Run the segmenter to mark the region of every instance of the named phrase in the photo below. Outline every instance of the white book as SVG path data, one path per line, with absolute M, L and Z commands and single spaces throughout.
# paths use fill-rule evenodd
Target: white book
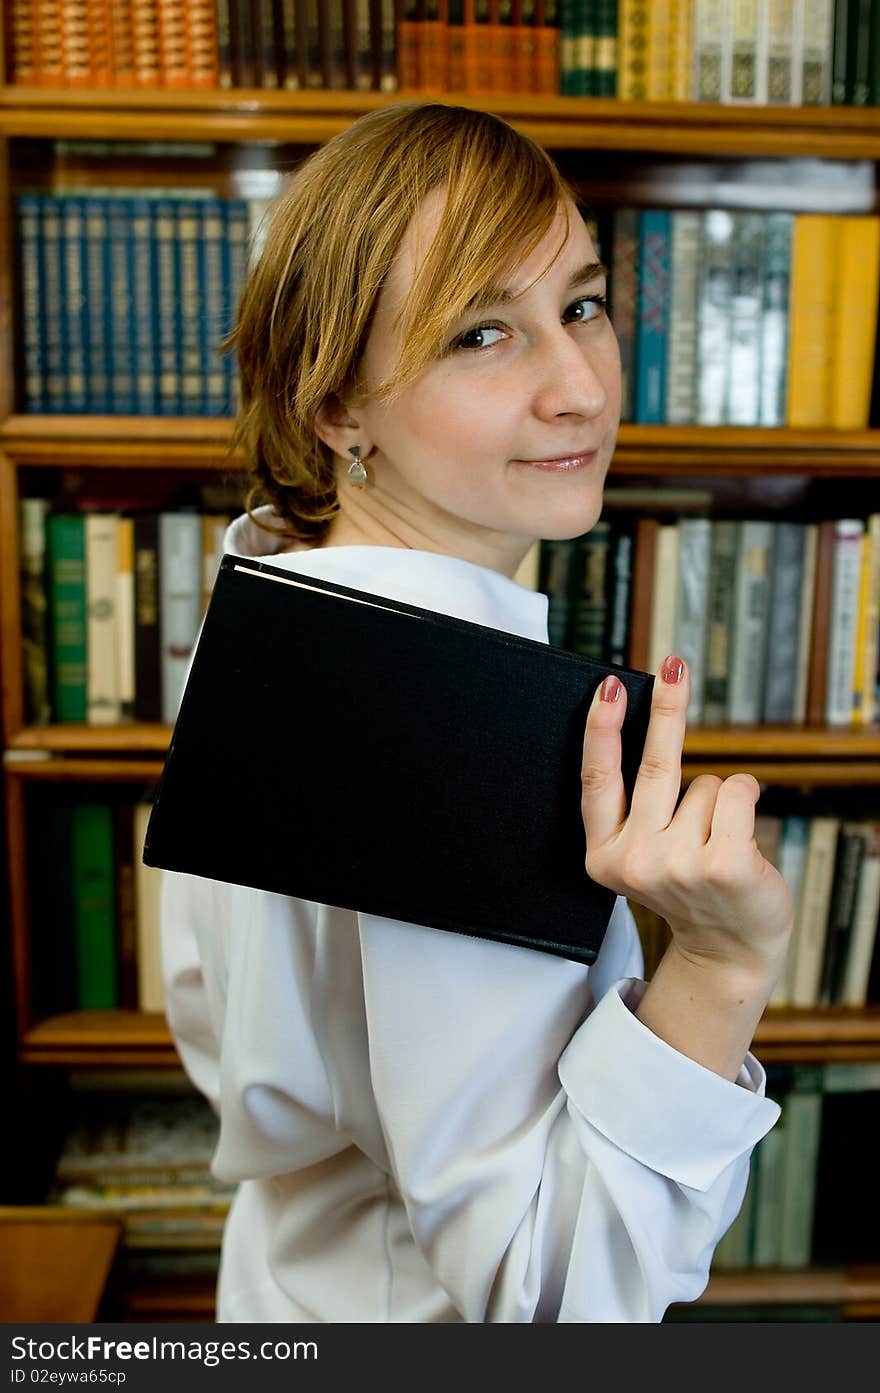
M 691 675 L 691 692 L 686 715 L 687 722 L 694 724 L 702 722 L 706 664 L 707 612 L 711 542 L 711 521 L 707 516 L 679 519 L 679 549 L 675 636 L 670 651 L 680 655 L 688 664 Z
M 116 617 L 116 633 L 117 681 L 121 720 L 129 720 L 134 718 L 135 682 L 135 589 L 134 564 L 134 519 L 130 517 L 119 517 L 117 532 Z
M 731 50 L 729 43 L 725 43 L 726 28 L 725 17 L 726 0 L 693 0 L 693 59 L 694 63 L 693 92 L 695 101 L 722 101 L 724 91 L 729 90 L 730 82 L 729 75 Z
M 816 816 L 811 819 L 806 865 L 795 927 L 795 953 L 792 984 L 791 1005 L 801 1008 L 810 1008 L 817 1004 L 826 941 L 830 902 L 841 818 L 837 816 Z
M 727 0 L 725 8 L 725 28 L 724 51 L 726 60 L 722 65 L 722 101 L 726 103 L 766 104 L 766 21 L 762 12 L 766 9 L 767 0 Z
M 160 513 L 159 532 L 159 628 L 163 722 L 174 724 L 192 653 L 201 625 L 202 564 L 201 516 L 196 513 Z
M 801 85 L 799 99 L 801 105 L 829 105 L 831 101 L 831 80 L 833 41 L 834 0 L 802 0 L 803 5 L 801 58 L 800 67 Z
M 880 643 L 880 513 L 873 513 L 868 516 L 866 527 L 867 555 L 866 573 L 863 578 L 864 609 L 859 611 L 861 621 L 857 641 L 862 663 L 861 703 L 855 713 L 857 723 L 866 726 L 873 725 L 878 713 L 877 693 L 878 647 Z
M 835 523 L 835 540 L 833 566 L 831 608 L 828 638 L 828 664 L 826 694 L 826 719 L 829 725 L 849 725 L 853 720 L 853 698 L 855 655 L 858 620 L 858 606 L 863 558 L 864 521 L 860 519 L 837 519 Z
M 652 597 L 651 627 L 649 643 L 649 671 L 655 672 L 665 657 L 675 652 L 679 556 L 679 523 L 660 524 L 656 537 Z
M 784 1102 L 782 1117 L 759 1143 L 758 1180 L 755 1204 L 755 1217 L 752 1262 L 754 1267 L 772 1267 L 777 1265 L 781 1253 L 782 1207 L 786 1142 L 788 1135 L 786 1107 Z
M 86 586 L 87 606 L 87 722 L 91 725 L 113 724 L 120 720 L 120 708 L 117 669 L 116 599 L 117 555 L 117 531 L 118 515 L 114 513 L 88 513 L 85 519 Z
M 866 847 L 860 871 L 853 916 L 853 922 L 839 1004 L 851 1007 L 862 1007 L 866 1004 L 867 989 L 880 914 L 880 822 L 869 820 Z
M 806 0 L 793 0 L 792 13 L 791 52 L 791 96 L 790 101 L 793 106 L 802 106 L 803 80 L 804 13 Z
M 809 661 L 813 622 L 819 530 L 817 523 L 807 523 L 804 542 L 803 579 L 802 583 L 800 623 L 797 652 L 798 656 L 794 710 L 794 723 L 805 722 L 809 673 Z
M 138 998 L 138 1009 L 145 1012 L 164 1012 L 165 1004 L 160 945 L 160 899 L 163 871 L 143 863 L 143 850 L 152 805 L 142 801 L 134 806 L 134 853 Z
M 767 0 L 762 10 L 766 36 L 764 50 L 766 69 L 766 103 L 771 104 L 792 105 L 792 50 L 794 34 L 794 0 Z
M 790 892 L 795 908 L 796 920 L 801 897 L 807 859 L 809 839 L 809 819 L 803 816 L 791 815 L 784 818 L 780 844 L 778 869 Z M 771 1008 L 790 1005 L 793 986 L 793 977 L 797 938 L 795 933 L 792 937 L 783 967 L 769 1001 Z
M 816 1176 L 822 1116 L 822 1067 L 815 1069 L 796 1069 L 798 1083 L 785 1099 L 786 1125 L 778 1265 L 789 1269 L 806 1267 L 810 1262 L 816 1187 Z
M 697 340 L 697 299 L 702 218 L 698 212 L 675 210 L 671 216 L 671 283 L 669 325 L 667 342 L 666 420 L 668 424 L 692 424 L 696 418 L 696 383 L 698 375 Z
M 723 424 L 729 359 L 732 264 L 733 215 L 725 210 L 714 209 L 704 212 L 698 305 L 698 351 L 699 371 L 698 394 L 698 423 L 710 425 Z
M 764 704 L 765 659 L 769 617 L 770 567 L 772 555 L 772 521 L 760 519 L 744 519 L 741 525 L 735 575 L 735 592 L 728 700 L 728 721 L 732 724 L 757 724 L 761 722 Z
M 729 364 L 727 383 L 725 418 L 730 424 L 748 426 L 757 425 L 760 419 L 761 351 L 763 333 L 762 312 L 764 277 L 764 215 L 760 213 L 735 213 L 734 220 L 733 253 L 731 292 Z
M 760 363 L 760 424 L 766 426 L 780 426 L 785 424 L 788 358 L 790 275 L 793 215 L 781 211 L 764 215 L 764 245 Z

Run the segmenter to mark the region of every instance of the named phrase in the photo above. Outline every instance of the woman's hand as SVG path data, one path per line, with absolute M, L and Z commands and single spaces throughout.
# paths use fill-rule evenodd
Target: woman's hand
M 586 870 L 595 881 L 648 907 L 669 923 L 674 950 L 695 967 L 718 967 L 724 974 L 764 985 L 768 996 L 783 964 L 795 918 L 792 896 L 780 872 L 761 854 L 754 837 L 755 808 L 761 787 L 751 774 L 700 775 L 691 782 L 680 804 L 681 762 L 691 682 L 686 663 L 670 657 L 661 666 L 654 686 L 649 728 L 628 814 L 621 770 L 621 729 L 626 707 L 627 691 L 614 677 L 602 685 L 618 683 L 617 700 L 601 700 L 602 687 L 596 693 L 587 717 L 582 764 L 582 812 L 587 842 Z

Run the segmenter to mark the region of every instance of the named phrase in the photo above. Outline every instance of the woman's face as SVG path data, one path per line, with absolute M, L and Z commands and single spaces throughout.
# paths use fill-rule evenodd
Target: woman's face
M 590 236 L 574 206 L 564 205 L 542 244 L 501 283 L 509 291 L 520 292 L 545 268 L 568 226 L 568 240 L 551 270 L 520 299 L 467 316 L 452 328 L 453 351 L 439 358 L 391 404 L 350 407 L 358 428 L 345 443 L 361 443 L 371 482 L 364 490 L 353 489 L 342 469 L 339 486 L 343 520 L 368 523 L 371 537 L 380 524 L 402 544 L 447 552 L 512 574 L 535 539 L 569 539 L 590 530 L 600 515 L 604 482 L 613 451 L 620 414 L 620 362 L 616 338 L 601 301 L 606 285 Z M 367 343 L 362 372 L 370 389 L 390 374 L 397 359 L 398 341 L 393 322 L 442 214 L 444 190 L 434 190 L 411 223 L 382 292 Z M 527 463 L 586 453 L 591 457 L 583 468 L 548 471 Z

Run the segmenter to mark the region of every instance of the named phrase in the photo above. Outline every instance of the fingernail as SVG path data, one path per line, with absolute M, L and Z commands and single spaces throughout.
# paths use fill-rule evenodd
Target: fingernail
M 664 681 L 669 684 L 676 684 L 681 681 L 683 675 L 684 665 L 681 659 L 674 655 L 670 655 L 665 659 L 661 669 L 661 675 Z
M 607 702 L 614 702 L 618 700 L 620 694 L 621 684 L 617 676 L 609 675 L 603 682 L 600 692 L 600 700 Z

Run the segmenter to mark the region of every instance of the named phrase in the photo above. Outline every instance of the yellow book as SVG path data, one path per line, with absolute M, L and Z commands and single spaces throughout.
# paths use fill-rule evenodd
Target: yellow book
M 833 215 L 798 215 L 795 220 L 792 253 L 790 304 L 789 369 L 787 424 L 793 427 L 827 427 L 831 420 L 831 377 L 836 300 L 838 295 L 840 218 Z
M 832 380 L 831 423 L 835 428 L 857 430 L 867 427 L 872 384 L 874 351 L 877 321 L 878 274 L 880 270 L 880 218 L 872 216 L 848 216 L 840 218 Z
M 649 100 L 669 100 L 672 88 L 672 54 L 673 0 L 651 0 L 649 11 L 647 78 L 647 96 Z
M 688 101 L 692 99 L 693 60 L 692 41 L 693 0 L 672 0 L 672 15 L 670 35 L 670 83 L 669 96 L 673 101 Z
M 649 7 L 648 0 L 619 0 L 618 19 L 618 55 L 617 98 L 625 100 L 645 100 L 648 95 L 648 69 Z
M 855 725 L 870 726 L 876 718 L 876 678 L 878 654 L 878 627 L 880 623 L 880 511 L 869 515 L 863 540 L 863 550 L 853 683 L 854 700 L 852 718 Z

